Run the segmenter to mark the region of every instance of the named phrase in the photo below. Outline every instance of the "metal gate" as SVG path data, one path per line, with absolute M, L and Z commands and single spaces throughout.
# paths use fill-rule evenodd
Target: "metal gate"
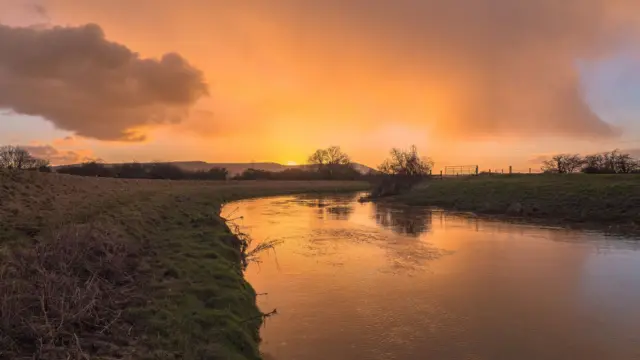
M 445 166 L 444 176 L 463 176 L 478 175 L 478 165 L 461 165 L 459 166 Z

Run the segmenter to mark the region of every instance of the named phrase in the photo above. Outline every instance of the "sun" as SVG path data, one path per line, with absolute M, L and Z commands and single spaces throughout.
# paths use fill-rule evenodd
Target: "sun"
M 298 162 L 292 161 L 288 161 L 287 160 L 286 165 L 291 166 L 299 165 L 296 163 Z

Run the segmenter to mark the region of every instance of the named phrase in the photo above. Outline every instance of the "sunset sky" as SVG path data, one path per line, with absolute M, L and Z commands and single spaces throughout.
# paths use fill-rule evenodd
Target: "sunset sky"
M 0 0 L 0 144 L 22 145 L 58 164 L 98 157 L 106 162 L 192 160 L 219 162 L 275 161 L 303 163 L 314 149 L 339 144 L 355 161 L 374 167 L 382 161 L 390 148 L 416 144 L 420 152 L 433 158 L 437 166 L 479 164 L 481 169 L 514 167 L 517 171 L 536 166 L 547 155 L 562 152 L 594 152 L 618 148 L 640 154 L 640 0 L 322 0 L 233 1 L 207 0 Z

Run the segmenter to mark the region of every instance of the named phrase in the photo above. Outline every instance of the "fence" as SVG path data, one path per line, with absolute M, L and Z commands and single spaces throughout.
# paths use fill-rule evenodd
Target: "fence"
M 504 168 L 492 168 L 480 170 L 479 174 L 485 175 L 498 174 L 539 174 L 543 172 L 538 168 L 518 168 L 516 169 L 511 166 Z
M 444 173 L 445 176 L 462 176 L 477 175 L 478 173 L 478 165 L 464 165 L 460 166 L 445 166 Z
M 450 177 L 465 176 L 490 175 L 499 175 L 503 174 L 507 175 L 512 174 L 514 175 L 519 174 L 539 174 L 543 172 L 537 168 L 521 168 L 515 169 L 511 166 L 504 168 L 494 168 L 482 169 L 482 171 L 478 165 L 458 165 L 454 166 L 445 166 L 444 169 L 439 171 L 439 173 L 432 173 L 432 176 L 438 178 Z

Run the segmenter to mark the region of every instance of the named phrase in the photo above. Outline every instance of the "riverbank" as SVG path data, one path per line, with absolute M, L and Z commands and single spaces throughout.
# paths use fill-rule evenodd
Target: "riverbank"
M 479 214 L 497 215 L 564 225 L 587 225 L 591 227 L 603 227 L 624 232 L 640 232 L 640 175 L 594 175 L 572 174 L 570 175 L 503 175 L 453 178 L 441 180 L 433 180 L 419 184 L 410 191 L 384 200 L 397 202 L 409 205 L 434 206 L 450 210 L 473 212 Z
M 256 294 L 243 277 L 241 261 L 241 241 L 231 233 L 219 214 L 221 203 L 242 198 L 308 192 L 356 191 L 366 189 L 368 184 L 353 182 L 251 182 L 215 182 L 103 179 L 28 172 L 14 173 L 0 172 L 0 307 L 3 322 L 0 334 L 0 357 L 79 358 L 141 358 L 186 359 L 201 358 L 258 359 L 259 327 L 263 319 L 255 303 Z

